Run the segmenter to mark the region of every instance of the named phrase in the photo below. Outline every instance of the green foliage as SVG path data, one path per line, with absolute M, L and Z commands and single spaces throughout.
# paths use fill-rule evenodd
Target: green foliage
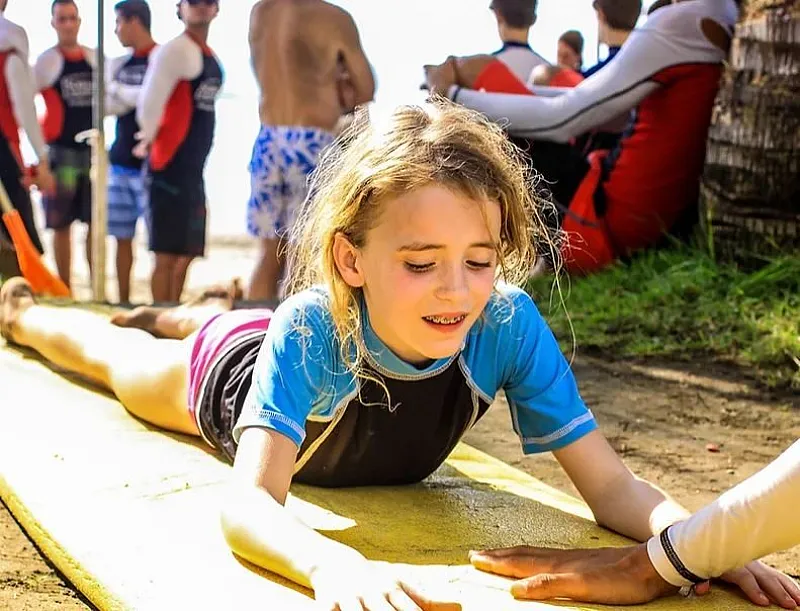
M 568 352 L 572 347 L 571 319 L 578 351 L 594 350 L 618 357 L 656 356 L 678 358 L 700 355 L 738 364 L 746 368 L 759 380 L 771 386 L 800 388 L 800 259 L 788 257 L 774 260 L 756 272 L 747 273 L 732 265 L 717 264 L 705 252 L 683 249 L 645 253 L 628 264 L 620 264 L 588 278 L 561 279 L 563 304 L 551 278 L 537 278 L 527 287 Z

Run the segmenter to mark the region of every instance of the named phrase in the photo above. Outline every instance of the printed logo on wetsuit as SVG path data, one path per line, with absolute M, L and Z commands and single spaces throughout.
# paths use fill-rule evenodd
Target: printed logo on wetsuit
M 122 85 L 139 86 L 143 84 L 145 74 L 148 66 L 144 64 L 136 65 L 123 67 L 117 74 L 115 80 Z
M 78 107 L 92 107 L 93 86 L 91 73 L 86 72 L 66 75 L 62 77 L 60 83 L 61 93 L 66 106 L 75 108 Z
M 195 104 L 198 110 L 209 112 L 213 112 L 215 100 L 221 87 L 221 79 L 215 77 L 205 79 L 197 88 L 194 95 Z

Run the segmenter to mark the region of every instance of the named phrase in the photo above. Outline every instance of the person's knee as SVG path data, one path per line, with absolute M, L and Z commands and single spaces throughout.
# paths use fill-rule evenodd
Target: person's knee
M 172 255 L 156 253 L 154 267 L 154 274 L 171 274 L 176 264 L 176 258 Z
M 175 274 L 181 274 L 186 272 L 193 261 L 194 257 L 190 256 L 182 256 L 184 255 L 175 257 L 172 269 Z

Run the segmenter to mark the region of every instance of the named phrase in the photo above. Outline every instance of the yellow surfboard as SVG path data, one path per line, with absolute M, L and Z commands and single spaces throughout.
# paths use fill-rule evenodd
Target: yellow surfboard
M 113 397 L 51 370 L 29 353 L 0 347 L 0 495 L 40 548 L 79 590 L 100 609 L 252 609 L 286 611 L 313 609 L 312 593 L 240 561 L 227 548 L 219 526 L 219 503 L 230 468 L 198 441 L 154 429 L 130 416 Z M 547 604 L 517 602 L 508 594 L 508 580 L 474 571 L 467 563 L 468 550 L 522 544 L 566 547 L 624 544 L 624 539 L 596 526 L 584 504 L 462 443 L 433 477 L 415 486 L 332 490 L 294 485 L 288 505 L 304 522 L 357 549 L 371 559 L 397 564 L 390 568 L 426 592 L 457 598 L 467 610 L 613 609 L 608 607 L 568 603 Z M 754 608 L 735 595 L 718 588 L 704 599 L 666 599 L 653 604 L 649 608 L 734 611 Z

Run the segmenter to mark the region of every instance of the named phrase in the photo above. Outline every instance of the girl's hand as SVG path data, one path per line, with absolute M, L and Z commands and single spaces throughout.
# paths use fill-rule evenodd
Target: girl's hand
M 741 568 L 723 574 L 720 578 L 739 587 L 747 598 L 753 603 L 763 606 L 773 603 L 787 609 L 796 609 L 800 604 L 800 588 L 794 580 L 777 570 L 767 566 L 758 561 L 754 561 Z
M 656 571 L 649 560 L 645 543 L 634 547 L 564 550 L 522 546 L 514 548 L 471 553 L 470 562 L 480 570 L 519 579 L 511 585 L 511 593 L 516 599 L 545 600 L 559 598 L 568 598 L 576 601 L 609 604 L 636 604 L 648 602 L 660 597 L 677 592 L 677 588 L 664 581 Z
M 453 602 L 433 601 L 366 560 L 317 568 L 311 575 L 311 583 L 314 590 L 318 608 L 325 611 L 461 611 L 461 605 Z

